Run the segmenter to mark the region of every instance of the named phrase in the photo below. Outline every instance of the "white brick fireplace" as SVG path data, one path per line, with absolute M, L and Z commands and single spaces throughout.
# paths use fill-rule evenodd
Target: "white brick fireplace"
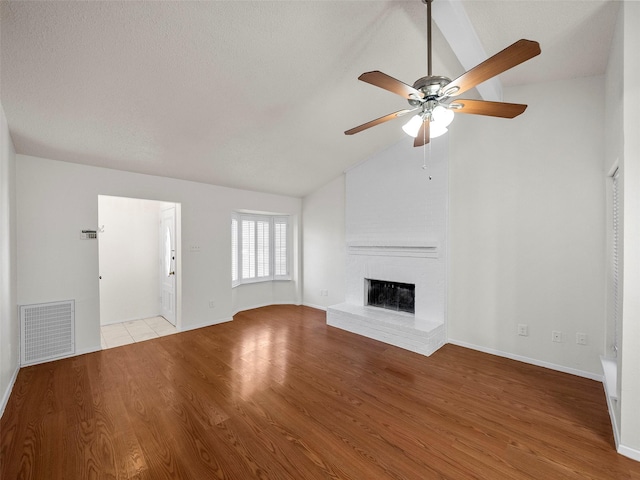
M 346 211 L 347 253 L 345 302 L 327 308 L 327 324 L 422 354 L 429 355 L 445 343 L 446 267 L 447 145 L 446 141 L 432 141 L 431 151 L 412 147 L 410 140 L 406 139 L 350 170 L 346 174 Z M 407 313 L 367 305 L 367 279 L 371 279 L 415 285 L 415 314 Z M 421 168 L 426 157 L 427 169 Z

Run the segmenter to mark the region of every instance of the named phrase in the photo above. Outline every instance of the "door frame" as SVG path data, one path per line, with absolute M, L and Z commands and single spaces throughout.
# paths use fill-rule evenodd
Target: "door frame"
M 175 208 L 175 259 L 176 273 L 175 278 L 176 286 L 175 290 L 176 320 L 175 326 L 178 333 L 182 331 L 182 250 L 182 232 L 181 227 L 182 223 L 181 212 L 181 203 L 175 202 L 164 202 L 167 204 L 171 203 Z
M 166 205 L 161 207 L 160 212 L 160 223 L 158 239 L 160 244 L 159 253 L 159 260 L 160 266 L 158 279 L 160 286 L 160 313 L 167 321 L 175 326 L 177 325 L 177 278 L 179 267 L 177 260 L 176 231 L 176 209 L 175 205 Z M 164 304 L 165 282 L 167 279 L 165 275 L 166 266 L 165 263 L 167 261 L 166 256 L 165 213 L 171 211 L 170 215 L 171 219 L 167 224 L 172 223 L 170 231 L 171 231 L 170 239 L 172 250 L 172 258 L 169 262 L 169 269 L 173 269 L 173 273 L 168 276 L 173 276 L 171 289 L 172 291 L 172 318 L 168 318 L 164 313 L 169 311 L 164 309 Z
M 96 197 L 96 209 L 97 211 L 96 224 L 99 224 L 100 213 L 98 197 L 103 196 L 126 198 L 134 200 L 151 200 L 159 203 L 159 212 L 168 207 L 175 206 L 175 234 L 176 266 L 182 266 L 182 222 L 181 211 L 182 205 L 178 202 L 173 202 L 166 200 L 159 200 L 151 198 L 142 198 L 140 197 L 101 193 Z M 182 332 L 182 279 L 181 268 L 176 268 L 176 288 L 175 292 L 176 318 L 176 332 Z M 100 307 L 101 303 L 100 294 L 100 273 L 96 279 L 96 284 L 98 295 L 98 315 L 97 320 L 98 328 L 102 327 L 100 315 Z M 100 272 L 100 256 L 98 247 L 96 250 L 98 272 Z M 99 227 L 98 232 L 98 241 L 99 243 L 100 229 L 103 227 Z

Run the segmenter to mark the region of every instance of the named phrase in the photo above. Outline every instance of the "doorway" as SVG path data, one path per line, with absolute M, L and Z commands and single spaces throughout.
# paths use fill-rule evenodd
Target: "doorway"
M 105 348 L 141 341 L 180 331 L 179 261 L 180 257 L 180 204 L 160 201 L 100 195 L 98 199 L 99 251 L 99 277 L 101 342 Z
M 160 274 L 161 294 L 161 315 L 174 326 L 176 325 L 176 307 L 175 302 L 176 280 L 175 258 L 176 253 L 175 244 L 175 206 L 162 210 L 161 215 L 160 240 L 162 244 L 160 252 L 162 259 L 163 268 Z

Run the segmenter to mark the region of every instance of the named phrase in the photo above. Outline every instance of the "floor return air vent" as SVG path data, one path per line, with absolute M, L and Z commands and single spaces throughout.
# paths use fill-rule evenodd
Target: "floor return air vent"
M 21 366 L 36 364 L 75 354 L 74 330 L 75 316 L 75 300 L 20 306 L 21 330 Z

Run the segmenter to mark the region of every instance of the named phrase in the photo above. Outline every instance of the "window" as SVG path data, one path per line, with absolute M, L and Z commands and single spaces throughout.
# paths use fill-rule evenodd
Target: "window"
M 289 267 L 289 217 L 283 216 L 236 214 L 232 216 L 231 228 L 232 254 L 232 282 L 234 286 L 239 284 L 275 280 L 290 280 Z

